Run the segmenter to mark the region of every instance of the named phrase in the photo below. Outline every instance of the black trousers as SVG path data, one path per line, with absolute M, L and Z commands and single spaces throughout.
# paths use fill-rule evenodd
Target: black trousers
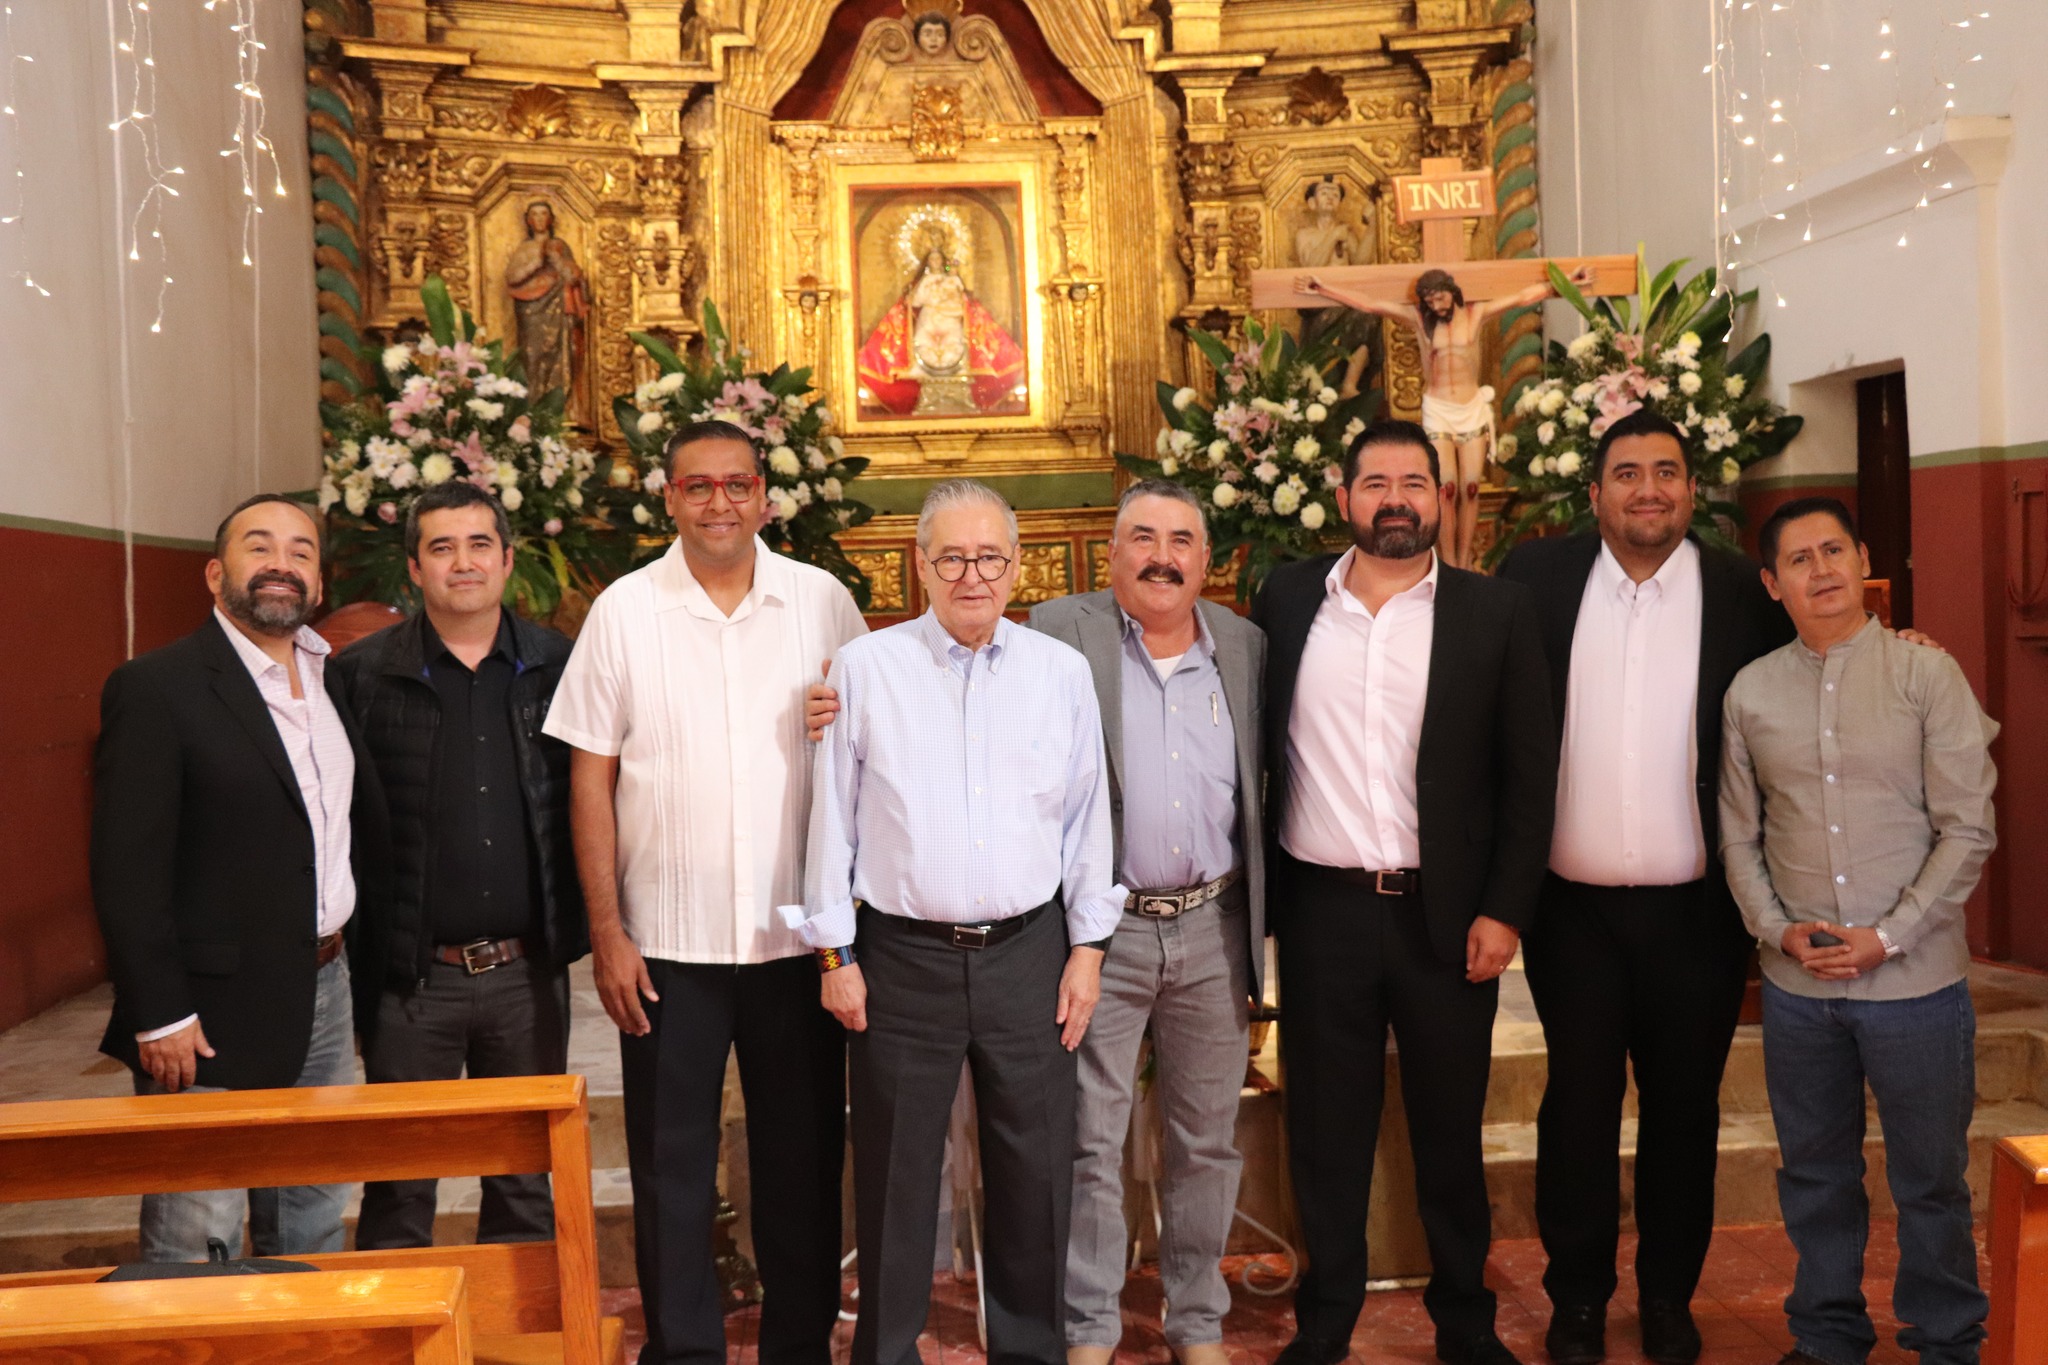
M 1421 1213 L 1433 1267 L 1423 1300 L 1441 1339 L 1458 1341 L 1492 1332 L 1496 1298 L 1483 1281 L 1491 1234 L 1481 1137 L 1499 983 L 1468 983 L 1462 965 L 1443 962 L 1430 946 L 1420 896 L 1386 897 L 1283 855 L 1277 945 L 1282 1004 L 1280 1036 L 1292 1177 L 1309 1265 L 1294 1299 L 1298 1334 L 1318 1343 L 1348 1343 L 1364 1302 L 1368 1276 L 1366 1234 L 1374 1155 L 1383 1105 L 1385 1048 L 1389 1025 L 1396 1040 Z
M 850 1037 L 851 1081 L 860 1302 L 851 1365 L 919 1365 L 918 1339 L 929 1313 L 942 1167 L 950 1113 L 964 1062 L 970 1067 L 977 1108 L 985 1217 L 982 1274 L 990 1365 L 1064 1365 L 1062 1307 L 1075 1140 L 1076 1058 L 1061 1046 L 1055 1017 L 1059 982 L 1069 949 L 1058 903 L 1040 909 L 1022 931 L 992 947 L 970 952 L 916 932 L 903 920 L 863 908 L 856 945 L 868 989 L 868 1028 Z
M 740 967 L 646 959 L 657 1001 L 642 1001 L 652 1029 L 645 1037 L 621 1036 L 623 1096 L 634 1210 L 636 1264 L 648 1334 L 638 1365 L 678 1362 L 721 1365 L 727 1357 L 723 1310 L 712 1251 L 723 1088 L 728 1053 L 736 1048 L 746 1117 L 753 1237 L 764 1296 L 758 1336 L 761 1365 L 830 1365 L 830 1338 L 840 1304 L 841 1182 L 844 1163 L 844 1031 L 821 1006 L 816 962 L 808 955 Z
M 1633 1066 L 1638 1098 L 1634 1201 L 1639 1240 L 1635 1266 L 1638 1291 L 1643 1299 L 1686 1304 L 1697 1286 L 1711 1238 L 1719 1129 L 1719 1089 L 1742 1001 L 1749 944 L 1732 910 L 1713 911 L 1702 882 L 1660 887 L 1597 887 L 1549 876 L 1536 924 L 1523 945 L 1526 975 L 1543 1025 L 1548 1053 L 1548 1083 L 1538 1116 L 1537 1217 L 1549 1261 L 1543 1284 L 1555 1305 L 1604 1305 L 1615 1292 L 1621 1178 L 1619 1142 L 1628 1067 Z
M 362 1049 L 366 1079 L 373 1083 L 457 1079 L 466 1073 L 472 1078 L 556 1074 L 566 1071 L 570 1012 L 567 972 L 529 956 L 472 976 L 462 967 L 432 962 L 426 982 L 406 994 L 386 992 L 379 1001 L 376 1027 Z M 366 1183 L 355 1241 L 360 1250 L 432 1245 L 437 1182 L 432 1179 Z M 553 1211 L 548 1176 L 535 1174 L 484 1177 L 476 1236 L 479 1242 L 541 1241 L 553 1237 Z

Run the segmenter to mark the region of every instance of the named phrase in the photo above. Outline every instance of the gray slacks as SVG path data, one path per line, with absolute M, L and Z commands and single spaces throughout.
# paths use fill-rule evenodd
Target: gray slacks
M 1080 1050 L 1073 1209 L 1067 1264 L 1065 1333 L 1070 1346 L 1115 1347 L 1123 1333 L 1119 1306 L 1129 1244 L 1123 1198 L 1122 1160 L 1134 1097 L 1140 1043 L 1150 1024 L 1163 1131 L 1159 1265 L 1166 1305 L 1165 1338 L 1173 1347 L 1220 1343 L 1231 1296 L 1219 1265 L 1234 1214 L 1242 1164 L 1233 1133 L 1248 1055 L 1248 949 L 1243 883 L 1218 900 L 1172 919 L 1124 913 L 1103 966 L 1100 1001 Z
M 860 1299 L 851 1365 L 919 1365 L 918 1339 L 929 1314 L 942 1166 L 951 1112 L 965 1060 L 975 1089 L 985 1214 L 982 1275 L 989 1365 L 1064 1365 L 1060 1322 L 1074 1150 L 1075 1060 L 1060 1044 L 1056 997 L 1069 946 L 1057 900 L 1010 938 L 975 952 L 918 933 L 907 921 L 866 908 L 860 912 L 856 950 L 868 990 L 868 1029 L 848 1036 Z
M 473 976 L 463 967 L 433 961 L 425 984 L 404 995 L 388 991 L 380 998 L 376 1026 L 363 1048 L 366 1080 L 376 1083 L 458 1079 L 466 1073 L 473 1078 L 558 1074 L 566 1071 L 569 1016 L 568 972 L 528 956 Z M 427 1179 L 366 1183 L 357 1229 L 357 1249 L 382 1249 L 433 1245 L 437 1181 Z M 476 1233 L 478 1242 L 544 1241 L 553 1237 L 552 1201 L 547 1174 L 485 1176 Z

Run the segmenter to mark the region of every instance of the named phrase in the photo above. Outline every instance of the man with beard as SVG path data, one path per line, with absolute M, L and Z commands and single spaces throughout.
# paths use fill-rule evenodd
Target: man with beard
M 137 1094 L 341 1084 L 354 1078 L 353 1025 L 349 956 L 373 958 L 382 839 L 381 799 L 370 760 L 325 688 L 328 645 L 304 624 L 322 597 L 320 532 L 311 510 L 280 495 L 262 494 L 244 501 L 220 524 L 205 575 L 216 609 L 198 632 L 115 669 L 103 689 L 91 854 L 92 884 L 116 999 L 101 1049 L 132 1067 Z M 152 1261 L 205 1259 L 210 1238 L 242 1246 L 243 1190 L 145 1195 L 141 1212 L 141 1256 Z M 346 1185 L 248 1191 L 252 1242 L 257 1255 L 339 1251 Z
M 1607 1303 L 1615 1290 L 1621 1178 L 1619 1148 L 1624 1095 L 1631 1063 L 1638 1094 L 1634 1205 L 1639 1240 L 1635 1266 L 1644 1354 L 1661 1365 L 1686 1365 L 1702 1350 L 1689 1309 L 1712 1235 L 1721 1076 L 1739 1014 L 1750 944 L 1715 853 L 1723 696 L 1738 670 L 1792 638 L 1791 625 L 1744 558 L 1704 546 L 1688 534 L 1697 490 L 1677 427 L 1649 410 L 1636 410 L 1604 431 L 1593 455 L 1591 491 L 1598 533 L 1525 542 L 1508 557 L 1499 575 L 1535 591 L 1563 744 L 1556 780 L 1557 816 L 1541 906 L 1525 947 L 1525 972 L 1545 1030 L 1550 1075 L 1538 1117 L 1537 1218 L 1549 1260 L 1544 1285 L 1554 1305 L 1546 1346 L 1557 1365 L 1590 1365 L 1604 1358 Z
M 505 510 L 494 495 L 453 478 L 419 493 L 408 510 L 404 531 L 410 574 L 423 599 L 423 611 L 348 648 L 336 662 L 337 692 L 373 754 L 391 814 L 393 858 L 387 954 L 382 962 L 357 962 L 356 975 L 384 979 L 375 1017 L 363 1020 L 365 1078 L 376 1083 L 563 1073 L 570 1027 L 568 965 L 589 951 L 569 821 L 569 746 L 540 732 L 572 647 L 568 639 L 501 606 L 514 555 Z M 356 1238 L 359 1250 L 432 1245 L 436 1181 L 412 1180 L 367 1183 Z M 546 1240 L 554 1234 L 549 1179 L 545 1173 L 484 1178 L 475 1240 L 489 1242 Z
M 1065 1323 L 1068 1365 L 1108 1365 L 1123 1332 L 1119 1304 L 1128 1252 L 1121 1169 L 1143 1036 L 1151 1037 L 1164 1124 L 1160 1265 L 1167 1310 L 1165 1334 L 1181 1365 L 1227 1365 L 1222 1326 L 1231 1299 L 1219 1263 L 1232 1222 L 1241 1165 L 1233 1132 L 1247 1056 L 1248 1001 L 1260 994 L 1264 946 L 1264 833 L 1260 801 L 1264 636 L 1234 612 L 1200 599 L 1211 551 L 1200 502 L 1180 484 L 1147 479 L 1122 494 L 1109 548 L 1110 590 L 1052 600 L 1033 609 L 1030 624 L 1079 650 L 1089 662 L 1105 734 L 1118 882 L 1131 889 L 1102 969 L 1102 994 L 1079 1054 L 1073 1220 L 1068 1244 Z
M 1441 463 L 1454 475 L 1446 489 L 1451 510 L 1446 526 L 1444 560 L 1455 567 L 1468 568 L 1474 563 L 1481 475 L 1495 448 L 1494 390 L 1479 383 L 1487 322 L 1516 309 L 1537 305 L 1555 294 L 1547 281 L 1505 296 L 1467 304 L 1461 287 L 1449 272 L 1435 268 L 1423 271 L 1414 284 L 1415 304 L 1393 303 L 1327 284 L 1313 276 L 1301 277 L 1300 290 L 1409 327 L 1418 341 L 1425 384 L 1421 407 L 1422 425 Z M 1583 266 L 1568 277 L 1581 287 L 1592 283 L 1592 269 Z
M 1295 1299 L 1297 1333 L 1278 1365 L 1332 1365 L 1346 1357 L 1367 1285 L 1366 1227 L 1389 1024 L 1398 1046 L 1419 1203 L 1434 1270 L 1423 1300 L 1435 1324 L 1437 1357 L 1451 1365 L 1515 1365 L 1494 1330 L 1495 1296 L 1483 1283 L 1491 1229 L 1481 1139 L 1498 983 L 1535 911 L 1551 834 L 1557 748 L 1535 605 L 1527 589 L 1439 564 L 1433 550 L 1449 500 L 1429 436 L 1414 423 L 1385 421 L 1365 429 L 1349 449 L 1337 502 L 1355 544 L 1343 554 L 1275 568 L 1252 610 L 1270 640 L 1268 827 L 1279 832 L 1271 893 L 1284 1012 L 1282 1031 L 1291 1167 L 1309 1265 Z

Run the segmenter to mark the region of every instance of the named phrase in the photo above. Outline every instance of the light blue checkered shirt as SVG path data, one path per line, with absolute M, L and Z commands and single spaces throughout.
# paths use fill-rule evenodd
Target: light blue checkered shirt
M 990 923 L 1022 914 L 1062 893 L 1070 943 L 1095 942 L 1115 932 L 1127 891 L 1114 883 L 1107 771 L 1098 708 L 1088 665 L 1077 650 L 1003 619 L 988 646 L 973 652 L 953 640 L 929 611 L 919 618 L 847 643 L 835 657 L 830 675 L 843 708 L 817 748 L 801 937 L 813 947 L 843 946 L 855 940 L 855 897 L 888 914 L 946 923 Z

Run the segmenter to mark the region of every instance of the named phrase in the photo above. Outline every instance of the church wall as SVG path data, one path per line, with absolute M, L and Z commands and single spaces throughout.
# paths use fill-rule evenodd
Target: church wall
M 1950 23 L 1965 11 L 1833 0 L 1770 20 L 1759 6 L 1729 34 L 1732 67 L 1724 89 L 1749 90 L 1738 138 L 1755 130 L 1757 149 L 1722 143 L 1736 157 L 1727 193 L 1738 286 L 1762 291 L 1750 323 L 1773 335 L 1772 384 L 1809 426 L 1785 456 L 1746 479 L 1744 503 L 1755 517 L 1798 493 L 1855 492 L 1854 378 L 1883 369 L 1905 369 L 1910 423 L 1916 623 L 1952 650 L 2004 731 L 1999 744 L 2001 846 L 1970 909 L 1975 949 L 2048 968 L 2048 915 L 2033 892 L 2048 876 L 2048 642 L 2022 639 L 2025 622 L 2006 600 L 2021 548 L 2012 492 L 2048 480 L 2048 389 L 2038 374 L 2048 350 L 2048 259 L 2040 251 L 2039 207 L 2048 200 L 2048 91 L 2023 78 L 2048 50 L 2048 10 L 2004 4 L 1966 31 Z M 1586 250 L 1626 250 L 1645 240 L 1652 260 L 1713 257 L 1712 92 L 1706 7 L 1641 7 L 1614 0 L 1580 0 L 1578 164 L 1584 168 Z M 1544 220 L 1550 250 L 1575 248 L 1570 11 L 1556 4 L 1542 10 L 1538 59 Z M 1793 128 L 1773 131 L 1769 100 L 1778 99 Z M 1552 336 L 1573 335 L 1577 320 L 1552 313 Z
M 259 488 L 308 489 L 317 478 L 316 354 L 298 6 L 259 5 L 260 83 L 287 195 L 277 198 L 266 158 L 252 268 L 241 266 L 242 180 L 236 161 L 218 155 L 235 133 L 237 62 L 233 7 L 159 6 L 152 16 L 159 94 L 154 121 L 165 165 L 184 167 L 160 220 L 168 262 L 159 268 L 145 226 L 141 263 L 126 263 L 123 232 L 144 187 L 141 139 L 132 127 L 120 133 L 126 197 L 117 196 L 109 37 L 100 5 L 15 5 L 13 49 L 35 59 L 10 65 L 21 142 L 0 117 L 0 216 L 14 212 L 12 171 L 21 168 L 22 222 L 0 228 L 0 572 L 9 589 L 0 614 L 0 769 L 9 775 L 0 804 L 0 1029 L 100 979 L 103 959 L 90 908 L 86 861 L 91 761 L 100 685 L 127 652 L 125 525 L 134 532 L 134 649 L 156 648 L 197 626 L 208 603 L 200 577 L 215 524 L 226 507 Z M 124 467 L 120 348 L 128 345 L 131 464 Z M 171 276 L 159 332 L 151 332 L 162 275 Z M 14 276 L 21 270 L 51 292 L 47 299 Z M 124 57 L 120 111 L 132 108 Z

